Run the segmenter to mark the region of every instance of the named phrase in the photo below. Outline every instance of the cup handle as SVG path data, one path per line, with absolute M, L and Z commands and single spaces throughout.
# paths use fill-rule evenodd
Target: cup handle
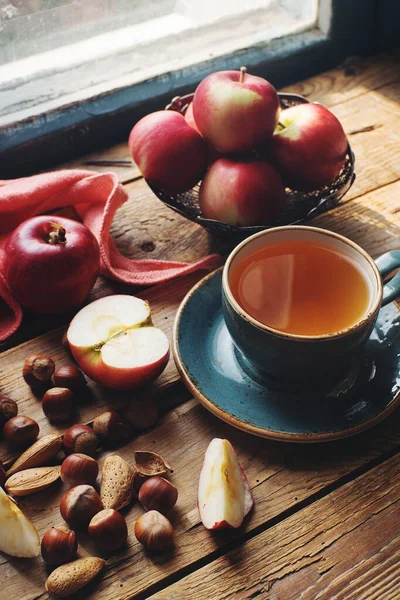
M 384 254 L 378 258 L 375 261 L 382 277 L 384 277 L 397 268 L 400 268 L 400 250 L 394 250 Z M 400 294 L 400 270 L 392 279 L 383 285 L 383 293 L 382 306 L 384 306 L 396 299 Z

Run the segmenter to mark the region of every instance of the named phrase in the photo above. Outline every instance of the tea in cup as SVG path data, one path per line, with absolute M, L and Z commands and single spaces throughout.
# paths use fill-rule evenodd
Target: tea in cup
M 223 308 L 225 321 L 234 342 L 251 370 L 258 375 L 299 382 L 322 378 L 331 380 L 339 375 L 370 335 L 380 308 L 400 294 L 400 274 L 383 286 L 381 277 L 400 266 L 400 251 L 389 252 L 375 261 L 359 246 L 341 235 L 317 228 L 302 226 L 289 226 L 270 229 L 256 234 L 246 239 L 231 252 L 223 270 Z

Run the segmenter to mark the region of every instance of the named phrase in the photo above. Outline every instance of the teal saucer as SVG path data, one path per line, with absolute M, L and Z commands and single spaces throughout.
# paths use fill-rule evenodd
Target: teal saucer
M 342 381 L 337 383 L 334 388 L 323 392 L 310 388 L 275 387 L 253 379 L 234 345 L 225 325 L 222 314 L 221 295 L 222 270 L 219 269 L 204 278 L 190 291 L 182 302 L 175 320 L 173 336 L 173 354 L 179 372 L 188 388 L 203 405 L 219 418 L 240 429 L 258 436 L 284 441 L 307 442 L 327 441 L 351 436 L 370 427 L 388 415 L 400 402 L 400 309 L 394 302 L 380 311 L 375 328 L 360 357 L 354 363 Z

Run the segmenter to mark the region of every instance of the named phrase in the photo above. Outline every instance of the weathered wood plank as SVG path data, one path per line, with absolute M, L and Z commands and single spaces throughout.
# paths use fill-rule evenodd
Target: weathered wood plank
M 345 599 L 350 600 L 395 600 L 400 597 L 400 569 L 398 563 L 400 548 L 400 538 L 398 528 L 394 525 L 400 518 L 400 492 L 395 476 L 400 467 L 400 456 L 398 455 L 388 461 L 264 532 L 212 563 L 198 570 L 165 590 L 150 597 L 154 600 L 191 600 L 195 598 L 206 598 L 210 600 L 249 600 L 255 598 L 274 600 L 315 600 Z
M 126 548 L 108 558 L 108 569 L 97 585 L 90 588 L 82 597 L 106 600 L 127 600 L 140 593 L 142 598 L 150 596 L 154 585 L 163 586 L 167 577 L 193 565 L 225 547 L 260 527 L 266 526 L 271 519 L 279 520 L 284 512 L 291 509 L 324 488 L 385 453 L 400 448 L 400 411 L 395 412 L 390 419 L 371 430 L 353 438 L 319 446 L 299 446 L 258 439 L 230 427 L 208 414 L 203 407 L 192 400 L 173 410 L 162 418 L 156 428 L 142 435 L 117 452 L 131 462 L 134 450 L 152 449 L 166 458 L 173 468 L 171 480 L 179 490 L 178 504 L 170 516 L 176 532 L 176 546 L 174 552 L 154 557 L 148 557 L 133 535 L 134 520 L 143 512 L 137 504 L 124 512 L 128 522 L 129 536 Z M 197 492 L 198 476 L 206 447 L 213 437 L 227 437 L 234 445 L 248 477 L 255 499 L 255 508 L 240 529 L 211 534 L 200 524 L 197 506 Z M 46 574 L 41 559 L 26 561 L 8 560 L 5 556 L 0 562 L 0 575 L 5 598 L 15 592 L 24 600 L 33 600 L 41 595 Z M 61 496 L 66 488 L 58 484 L 45 492 L 20 499 L 19 504 L 32 519 L 42 536 L 49 526 L 62 525 L 58 507 Z M 85 536 L 81 534 L 82 554 L 96 554 L 96 550 Z M 23 581 L 29 581 L 29 586 L 23 585 Z
M 131 181 L 141 176 L 138 168 L 131 158 L 128 147 L 127 140 L 121 143 L 101 151 L 91 153 L 69 162 L 65 163 L 57 168 L 67 168 L 72 169 L 74 168 L 90 170 L 101 173 L 112 171 L 117 173 L 121 182 Z M 113 161 L 113 164 L 92 164 L 94 161 Z M 127 161 L 131 164 L 119 164 L 114 161 Z
M 384 54 L 373 57 L 352 57 L 346 60 L 344 64 L 336 68 L 292 85 L 285 87 L 281 91 L 303 95 L 308 99 L 323 104 L 328 107 L 332 107 L 362 95 L 371 90 L 376 90 L 389 83 L 396 81 L 400 78 L 399 72 L 400 58 L 399 52 L 394 52 L 390 54 Z

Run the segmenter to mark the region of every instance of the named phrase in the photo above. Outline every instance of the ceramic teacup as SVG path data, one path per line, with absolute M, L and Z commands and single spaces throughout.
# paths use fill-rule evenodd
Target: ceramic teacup
M 381 279 L 400 266 L 400 251 L 396 250 L 382 255 L 375 261 L 359 246 L 350 240 L 338 234 L 318 228 L 303 226 L 285 226 L 262 231 L 246 239 L 231 252 L 224 267 L 222 281 L 222 303 L 225 322 L 238 352 L 238 357 L 256 378 L 260 377 L 279 381 L 304 382 L 319 380 L 332 381 L 343 373 L 354 356 L 370 336 L 380 309 L 400 295 L 400 272 L 387 283 L 383 284 Z M 274 329 L 256 320 L 241 307 L 233 295 L 230 284 L 230 277 L 233 269 L 248 255 L 262 248 L 266 245 L 289 240 L 301 240 L 319 243 L 332 247 L 355 263 L 367 282 L 369 293 L 369 302 L 364 315 L 355 323 L 343 330 L 323 335 L 307 336 L 288 333 Z

